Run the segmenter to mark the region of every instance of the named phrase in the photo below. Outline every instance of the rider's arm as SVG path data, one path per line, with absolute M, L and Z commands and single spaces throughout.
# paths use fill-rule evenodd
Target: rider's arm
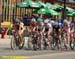
M 45 27 L 43 27 L 42 33 L 44 33 L 45 29 Z
M 48 24 L 49 28 L 48 33 L 49 35 L 52 31 L 52 25 L 50 24 Z
M 34 32 L 36 29 L 36 27 L 34 27 L 33 30 Z

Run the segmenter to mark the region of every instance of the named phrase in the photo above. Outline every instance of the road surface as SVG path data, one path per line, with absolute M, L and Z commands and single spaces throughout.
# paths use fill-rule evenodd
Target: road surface
M 3 39 L 0 39 L 0 59 L 75 59 L 75 51 L 62 51 L 58 50 L 60 51 L 56 50 L 41 50 L 35 51 L 31 50 L 27 49 L 29 50 L 26 49 L 27 45 L 26 44 L 28 43 L 25 43 L 25 47 L 21 50 L 15 49 L 17 50 L 11 50 L 11 48 L 10 43 L 11 39 L 7 38 Z

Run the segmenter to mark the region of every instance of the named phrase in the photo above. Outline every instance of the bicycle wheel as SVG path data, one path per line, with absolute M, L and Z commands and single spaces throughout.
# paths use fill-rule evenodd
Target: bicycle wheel
M 20 49 L 22 49 L 24 46 L 25 40 L 25 36 L 22 40 L 22 41 L 18 47 Z
M 19 49 L 22 49 L 24 47 L 25 39 L 25 30 L 22 35 L 22 40 L 20 44 L 18 46 Z M 18 37 L 18 39 L 19 39 L 19 38 Z
M 32 36 L 32 40 L 33 50 L 37 50 L 37 37 L 36 33 L 33 33 Z
M 73 37 L 70 41 L 70 46 L 71 50 L 74 50 L 75 46 L 74 38 Z
M 38 38 L 37 41 L 37 47 L 40 51 L 41 49 L 41 38 Z
M 11 38 L 11 48 L 12 50 L 16 49 L 17 46 L 16 45 L 15 39 L 13 35 Z
M 53 36 L 51 40 L 51 49 L 54 50 L 55 50 L 56 46 L 56 38 Z

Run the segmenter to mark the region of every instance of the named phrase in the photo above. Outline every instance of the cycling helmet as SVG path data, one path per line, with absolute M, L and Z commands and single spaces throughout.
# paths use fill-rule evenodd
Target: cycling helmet
M 19 23 L 21 21 L 19 19 L 15 19 L 15 23 Z
M 45 19 L 44 22 L 44 23 L 48 23 L 49 21 L 49 19 Z
M 33 17 L 31 21 L 33 22 L 36 22 L 36 19 L 34 18 Z
M 43 22 L 43 19 L 42 18 L 38 18 L 37 21 L 38 23 Z
M 62 21 L 65 23 L 68 23 L 68 21 L 66 20 Z
M 52 20 L 50 22 L 53 24 L 56 22 Z
M 58 22 L 55 22 L 54 25 L 58 25 Z

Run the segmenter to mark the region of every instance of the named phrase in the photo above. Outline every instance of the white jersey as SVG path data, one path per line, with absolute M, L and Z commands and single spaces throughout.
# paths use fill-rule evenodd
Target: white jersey
M 50 31 L 51 30 L 52 31 L 53 27 L 52 29 L 52 24 L 50 23 L 48 23 Z
M 72 22 L 68 21 L 68 30 L 69 34 L 71 30 L 71 23 Z
M 52 24 L 51 23 L 47 23 L 47 25 L 44 25 L 44 27 L 50 29 L 52 32 Z

